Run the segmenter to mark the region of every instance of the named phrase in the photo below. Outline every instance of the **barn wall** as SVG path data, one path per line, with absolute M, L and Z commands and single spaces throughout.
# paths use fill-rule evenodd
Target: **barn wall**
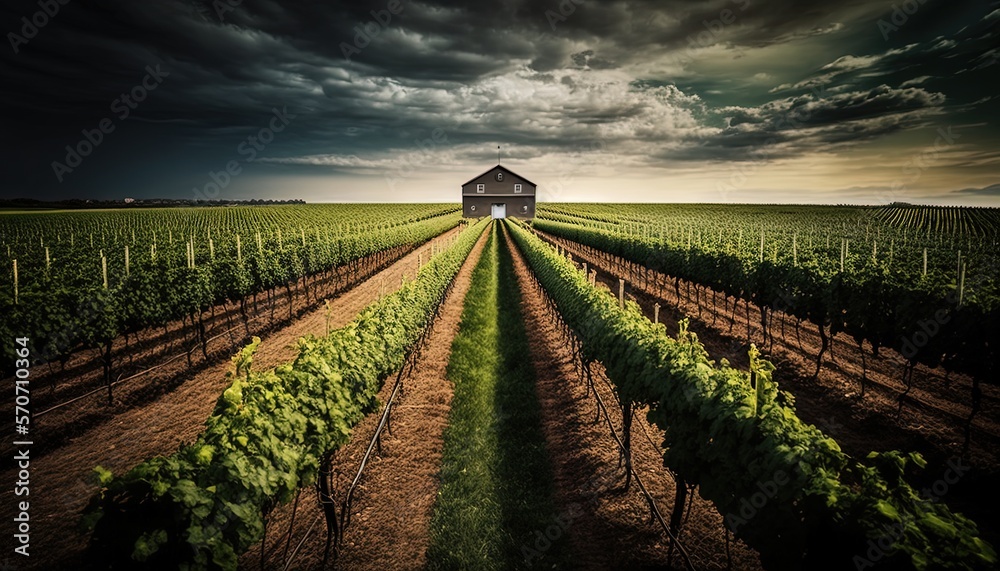
M 524 196 L 520 195 L 498 196 L 466 195 L 463 199 L 463 216 L 469 218 L 477 218 L 485 216 L 491 216 L 491 204 L 506 204 L 507 216 L 522 219 L 532 219 L 535 215 L 535 199 L 533 195 Z M 521 213 L 522 206 L 527 206 L 527 212 Z M 476 205 L 476 211 L 471 210 L 472 205 Z
M 535 186 L 519 176 L 504 169 L 504 180 L 500 182 L 495 181 L 495 175 L 498 169 L 494 168 L 467 184 L 463 186 L 463 195 L 476 194 L 476 185 L 481 183 L 485 185 L 485 194 L 514 194 L 514 184 L 519 183 L 523 185 L 523 192 L 515 196 L 526 195 L 535 195 Z

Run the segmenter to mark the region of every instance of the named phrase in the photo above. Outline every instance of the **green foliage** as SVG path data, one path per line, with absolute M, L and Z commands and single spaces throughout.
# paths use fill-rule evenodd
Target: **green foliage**
M 452 344 L 447 376 L 454 384 L 454 395 L 445 432 L 439 487 L 431 522 L 431 538 L 427 553 L 428 570 L 559 568 L 566 538 L 548 540 L 540 548 L 536 531 L 544 532 L 552 525 L 558 525 L 563 533 L 573 514 L 557 519 L 552 502 L 552 479 L 536 390 L 536 377 L 528 356 L 528 340 L 520 308 L 520 296 L 509 253 L 501 244 L 495 224 L 493 233 L 474 272 L 464 304 L 460 329 Z
M 84 518 L 94 526 L 90 554 L 96 566 L 122 568 L 153 566 L 190 569 L 235 569 L 238 555 L 262 538 L 266 514 L 276 503 L 289 501 L 298 489 L 315 481 L 323 455 L 347 443 L 353 426 L 376 406 L 376 396 L 384 378 L 399 368 L 430 320 L 446 289 L 486 225 L 486 220 L 463 231 L 451 248 L 433 258 L 420 271 L 416 279 L 363 310 L 354 321 L 324 337 L 300 338 L 296 360 L 272 370 L 257 372 L 250 368 L 259 338 L 233 358 L 232 384 L 220 397 L 204 429 L 195 442 L 170 456 L 153 458 L 109 482 L 101 495 L 92 499 Z
M 830 333 L 846 332 L 860 342 L 867 339 L 876 355 L 881 346 L 896 349 L 912 362 L 966 373 L 987 382 L 996 382 L 991 368 L 1000 358 L 1000 281 L 996 269 L 1000 263 L 996 224 L 957 224 L 944 228 L 965 228 L 966 235 L 935 233 L 930 239 L 906 226 L 897 229 L 880 220 L 882 209 L 847 208 L 687 205 L 545 205 L 533 225 L 537 229 L 587 245 L 675 277 L 710 287 L 728 296 L 786 313 L 830 329 Z M 970 265 L 959 305 L 957 254 Z M 969 208 L 970 216 L 997 217 L 995 211 Z M 922 275 L 922 253 L 926 248 L 929 258 L 928 275 Z M 842 250 L 845 256 L 843 271 L 840 266 Z
M 919 456 L 889 452 L 858 461 L 844 454 L 833 440 L 797 417 L 788 397 L 779 393 L 771 375 L 772 368 L 751 348 L 751 367 L 757 386 L 752 388 L 750 373 L 711 361 L 705 349 L 683 322 L 677 338 L 668 337 L 663 326 L 650 323 L 632 301 L 620 310 L 616 299 L 592 285 L 573 265 L 525 229 L 512 225 L 512 234 L 548 293 L 582 342 L 584 357 L 603 362 L 622 399 L 650 406 L 648 418 L 664 431 L 664 462 L 690 483 L 699 485 L 701 495 L 713 502 L 737 536 L 759 551 L 767 569 L 854 568 L 853 556 L 865 556 L 870 542 L 883 538 L 895 523 L 903 530 L 893 536 L 888 554 L 878 565 L 889 569 L 986 569 L 997 562 L 994 550 L 978 537 L 977 525 L 941 504 L 921 498 L 903 477 L 908 465 L 924 463 Z M 770 493 L 764 504 L 746 509 L 746 502 L 766 488 Z M 769 487 L 768 482 L 785 482 Z
M 393 247 L 423 242 L 459 224 L 460 215 L 454 205 L 368 205 L 367 204 L 213 208 L 189 208 L 101 212 L 46 212 L 0 216 L 0 239 L 8 256 L 0 280 L 0 312 L 7 318 L 0 323 L 0 333 L 30 337 L 32 356 L 38 363 L 65 359 L 82 346 L 96 347 L 126 332 L 135 332 L 189 316 L 208 307 L 281 286 L 307 275 L 347 264 L 358 259 Z M 18 260 L 19 301 L 13 299 L 13 258 Z M 102 255 L 107 262 L 108 285 L 104 287 Z M 8 346 L 4 362 L 14 362 Z

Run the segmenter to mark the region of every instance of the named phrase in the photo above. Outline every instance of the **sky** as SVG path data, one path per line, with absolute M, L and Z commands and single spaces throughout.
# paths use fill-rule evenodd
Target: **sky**
M 272 0 L 34 0 L 3 2 L 0 15 L 6 42 L 0 49 L 4 119 L 0 198 L 64 198 L 301 199 L 311 202 L 458 202 L 461 184 L 500 162 L 538 185 L 539 201 L 929 204 L 1000 206 L 1000 28 L 1000 2 L 948 0 L 863 1 L 855 0 L 622 0 L 287 2 Z

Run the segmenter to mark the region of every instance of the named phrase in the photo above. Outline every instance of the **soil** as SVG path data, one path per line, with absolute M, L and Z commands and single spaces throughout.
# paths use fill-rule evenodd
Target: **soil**
M 39 459 L 32 454 L 30 500 L 32 551 L 27 569 L 81 568 L 80 559 L 88 537 L 76 529 L 82 509 L 97 489 L 92 470 L 98 464 L 120 475 L 149 457 L 169 454 L 195 438 L 213 409 L 217 399 L 227 385 L 225 374 L 232 364 L 225 360 L 194 371 L 180 370 L 172 380 L 172 390 L 140 405 L 109 411 L 100 423 L 76 432 Z M 358 286 L 330 301 L 329 328 L 341 327 L 382 294 L 391 292 L 398 288 L 404 275 L 413 276 L 419 259 L 428 260 L 431 246 L 428 242 Z M 266 336 L 254 358 L 255 368 L 267 369 L 292 360 L 297 354 L 296 341 L 305 334 L 323 335 L 327 327 L 327 310 L 322 306 Z M 14 516 L 17 502 L 11 487 L 0 495 L 0 518 L 10 522 Z M 5 469 L 0 477 L 4 482 L 15 482 L 17 473 L 12 469 Z M 436 245 L 452 240 L 458 231 L 454 230 L 432 240 Z M 9 554 L 13 548 L 13 537 L 7 536 L 3 541 Z
M 625 472 L 619 465 L 619 453 L 605 420 L 595 421 L 599 413 L 596 399 L 588 394 L 587 386 L 573 360 L 572 341 L 563 331 L 556 313 L 548 305 L 543 291 L 537 286 L 523 257 L 509 239 L 514 257 L 515 271 L 521 284 L 523 309 L 538 382 L 537 386 L 548 448 L 554 472 L 557 508 L 563 514 L 578 514 L 567 528 L 573 569 L 686 569 L 677 550 L 671 550 L 671 541 L 659 523 L 651 523 L 651 513 L 645 497 L 633 480 L 628 492 L 624 490 Z M 732 569 L 752 570 L 761 568 L 756 553 L 742 543 L 727 537 L 722 519 L 711 503 L 699 497 L 695 491 L 678 539 L 698 569 Z M 675 483 L 672 475 L 663 465 L 662 432 L 646 420 L 644 411 L 636 411 L 632 426 L 632 466 L 654 499 L 662 516 L 668 521 L 674 505 Z M 609 416 L 616 432 L 622 435 L 622 411 L 600 365 L 591 365 L 595 375 L 594 386 L 609 410 Z M 727 550 L 732 560 L 727 563 Z
M 919 367 L 899 414 L 901 356 L 888 349 L 866 358 L 867 392 L 862 399 L 857 396 L 862 370 L 857 344 L 841 333 L 815 381 L 812 377 L 820 341 L 816 328 L 775 313 L 771 328 L 773 343 L 765 345 L 758 312 L 703 287 L 649 272 L 633 264 L 552 236 L 547 237 L 598 271 L 598 279 L 616 293 L 619 277 L 629 282 L 625 292 L 652 318 L 654 304 L 660 304 L 659 318 L 673 334 L 686 317 L 712 356 L 746 368 L 749 341 L 765 346 L 781 388 L 795 395 L 799 415 L 834 437 L 847 453 L 861 458 L 870 450 L 920 450 L 931 461 L 917 485 L 941 483 L 949 462 L 961 455 L 962 421 L 969 413 L 969 378 Z M 612 431 L 622 434 L 622 411 L 600 365 L 592 365 L 594 388 L 609 408 L 609 420 L 604 420 L 573 356 L 573 343 L 516 248 L 512 247 L 545 431 L 554 476 L 555 504 L 563 529 L 553 541 L 566 541 L 573 569 L 686 569 L 678 550 L 655 519 L 634 478 L 628 491 Z M 91 470 L 97 463 L 120 474 L 151 456 L 168 454 L 195 438 L 226 385 L 227 358 L 211 355 L 191 368 L 184 357 L 164 365 L 156 374 L 157 380 L 117 388 L 115 407 L 109 409 L 98 395 L 39 419 L 31 466 L 31 557 L 26 569 L 79 568 L 88 537 L 75 529 L 82 508 L 96 490 Z M 473 270 L 485 243 L 485 233 L 458 275 L 392 409 L 391 422 L 355 491 L 337 560 L 338 568 L 350 570 L 423 569 L 452 389 L 445 372 Z M 427 243 L 355 286 L 333 299 L 327 312 L 319 295 L 284 321 L 266 328 L 254 366 L 265 369 L 294 359 L 297 338 L 342 326 L 380 295 L 396 290 L 404 273 L 412 276 L 419 259 L 430 259 Z M 936 496 L 978 522 L 985 538 L 997 545 L 1000 526 L 993 523 L 992 487 L 1000 470 L 1000 389 L 984 385 L 984 409 L 974 422 L 972 444 L 963 457 L 974 469 Z M 315 489 L 305 488 L 295 504 L 281 505 L 270 514 L 267 538 L 240 558 L 241 568 L 282 569 L 291 556 L 290 568 L 316 569 L 324 557 L 326 526 Z M 693 490 L 678 539 L 696 569 L 761 569 L 757 554 L 725 532 L 721 515 Z M 638 410 L 631 431 L 633 468 L 667 521 L 674 507 L 676 483 L 662 462 L 662 433 Z M 338 451 L 332 463 L 338 508 L 380 420 L 381 410 L 366 417 L 355 429 L 351 443 Z M 179 347 L 183 332 L 167 331 L 138 336 L 117 358 L 159 343 Z M 85 375 L 101 374 L 92 352 L 80 352 L 66 369 Z M 17 499 L 10 488 L 1 495 L 0 518 L 13 519 Z M 163 359 L 167 352 L 153 350 L 137 360 L 149 364 Z M 220 336 L 218 354 L 227 354 L 234 341 Z M 378 398 L 388 401 L 395 379 L 388 379 Z M 541 560 L 531 565 L 544 567 L 545 544 L 535 545 Z M 7 467 L 0 476 L 11 483 L 17 474 Z M 453 239 L 457 230 L 434 239 L 438 243 Z M 229 323 L 221 313 L 211 327 Z M 72 394 L 56 389 L 51 399 Z
M 906 388 L 900 379 L 904 358 L 890 348 L 882 348 L 875 358 L 867 345 L 864 372 L 856 342 L 842 332 L 834 338 L 832 357 L 829 351 L 816 379 L 812 379 L 821 342 L 816 326 L 775 311 L 770 329 L 774 343 L 764 343 L 759 311 L 700 285 L 679 281 L 676 289 L 673 278 L 556 236 L 539 233 L 542 238 L 565 249 L 579 263 L 588 263 L 589 270 L 598 270 L 597 280 L 617 293 L 620 279 L 626 280 L 625 296 L 638 303 L 648 318 L 654 319 L 654 304 L 661 304 L 659 319 L 671 334 L 677 334 L 679 320 L 686 319 L 713 359 L 727 359 L 736 367 L 748 367 L 748 339 L 765 350 L 765 356 L 777 366 L 774 377 L 781 389 L 794 395 L 797 415 L 832 436 L 846 453 L 862 459 L 871 451 L 903 450 L 921 452 L 928 461 L 928 468 L 912 475 L 912 481 L 919 490 L 930 489 L 948 475 L 949 463 L 959 462 L 972 467 L 957 483 L 946 487 L 946 492 L 931 495 L 977 522 L 984 538 L 996 545 L 1000 540 L 1000 524 L 993 516 L 999 503 L 989 500 L 1000 470 L 1000 386 L 983 384 L 983 409 L 975 419 L 969 450 L 963 452 L 964 424 L 970 409 L 971 380 L 964 376 L 919 366 L 914 371 L 912 387 L 900 412 L 899 400 Z M 860 382 L 864 373 L 868 380 L 865 396 L 860 398 Z
M 412 369 L 408 370 L 390 417 L 391 432 L 381 434 L 381 450 L 370 459 L 353 496 L 349 524 L 344 531 L 337 559 L 337 568 L 343 570 L 419 569 L 424 566 L 432 508 L 436 498 L 443 445 L 443 432 L 448 420 L 453 389 L 445 375 L 453 339 L 457 335 L 465 297 L 470 286 L 472 272 L 481 255 L 489 233 L 485 231 L 457 275 Z M 268 518 L 268 537 L 241 557 L 241 567 L 259 566 L 263 545 L 266 569 L 282 569 L 287 559 L 291 559 L 291 569 L 321 569 L 325 545 L 326 526 L 315 489 L 303 489 L 296 509 L 293 503 L 277 507 Z M 351 441 L 337 452 L 333 462 L 338 518 L 346 490 L 355 476 L 383 412 L 379 411 L 369 415 L 354 428 Z M 389 378 L 378 395 L 381 403 L 389 401 L 395 378 Z
M 246 325 L 243 321 L 239 302 L 227 302 L 206 309 L 194 321 L 189 317 L 172 321 L 161 327 L 152 327 L 126 333 L 112 341 L 113 378 L 130 376 L 162 360 L 169 355 L 184 357 L 189 353 L 195 363 L 203 357 L 195 323 L 199 318 L 202 322 L 207 340 L 206 352 L 210 354 L 220 351 L 231 352 L 232 347 L 250 336 L 285 323 L 320 304 L 322 299 L 334 296 L 350 288 L 413 250 L 414 246 L 407 244 L 302 278 L 291 284 L 288 289 L 280 288 L 259 292 L 246 298 Z M 41 411 L 105 385 L 100 349 L 80 348 L 68 356 L 65 363 L 52 362 L 35 366 L 33 380 L 40 389 L 35 396 L 35 406 Z
M 113 344 L 114 377 L 120 379 L 113 388 L 113 400 L 111 406 L 105 389 L 100 354 L 95 350 L 81 350 L 73 355 L 64 371 L 49 365 L 33 368 L 32 383 L 32 434 L 36 443 L 32 450 L 36 458 L 62 446 L 68 439 L 104 422 L 127 409 L 139 407 L 176 389 L 189 378 L 220 363 L 228 363 L 230 357 L 255 335 L 263 338 L 275 334 L 295 321 L 316 313 L 326 299 L 330 299 L 354 288 L 414 250 L 414 246 L 401 246 L 309 278 L 308 287 L 304 278 L 284 292 L 259 294 L 260 302 L 247 301 L 247 323 L 243 323 L 238 303 L 219 306 L 203 313 L 207 341 L 204 353 L 191 321 L 170 323 L 164 329 L 157 328 L 118 338 Z M 5 468 L 12 454 L 3 453 L 0 465 Z M 441 236 L 455 235 L 456 229 Z
M 669 540 L 659 525 L 650 525 L 650 510 L 634 483 L 628 492 L 623 490 L 624 475 L 607 424 L 594 422 L 597 406 L 574 368 L 569 339 L 560 331 L 556 315 L 548 311 L 543 294 L 531 284 L 530 270 L 515 250 L 515 268 L 522 290 L 524 314 L 532 350 L 530 357 L 536 372 L 545 432 L 555 478 L 557 513 L 568 524 L 559 540 L 570 541 L 571 569 L 684 569 L 678 552 L 671 553 Z M 405 390 L 392 410 L 392 434 L 382 434 L 381 451 L 370 460 L 353 499 L 350 521 L 337 554 L 338 570 L 423 569 L 429 540 L 429 525 L 437 490 L 443 440 L 453 390 L 445 375 L 451 346 L 459 327 L 464 297 L 484 243 L 483 239 L 463 267 L 413 371 L 404 381 Z M 263 548 L 265 569 L 281 569 L 292 554 L 291 568 L 318 569 L 324 556 L 326 526 L 315 489 L 303 490 L 296 509 L 293 503 L 279 507 L 270 515 L 268 538 L 241 557 L 241 567 L 260 566 Z M 698 569 L 727 569 L 726 539 L 721 516 L 695 493 L 679 538 Z M 662 466 L 661 433 L 646 422 L 640 410 L 633 424 L 633 463 L 666 518 L 675 494 L 672 477 Z M 355 428 L 353 440 L 338 452 L 334 463 L 338 507 L 380 420 L 381 411 L 368 416 Z M 761 569 L 755 552 L 729 537 L 732 569 Z M 612 390 L 606 381 L 597 386 L 605 402 L 615 402 Z M 621 411 L 610 410 L 615 429 L 621 433 Z M 387 382 L 379 397 L 383 403 L 390 397 L 392 382 Z M 544 548 L 532 566 L 545 567 Z

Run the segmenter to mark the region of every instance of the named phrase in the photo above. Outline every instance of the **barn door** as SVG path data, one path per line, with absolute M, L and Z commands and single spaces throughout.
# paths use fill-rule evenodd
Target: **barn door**
M 502 204 L 492 204 L 492 219 L 504 219 L 506 216 L 506 203 Z

